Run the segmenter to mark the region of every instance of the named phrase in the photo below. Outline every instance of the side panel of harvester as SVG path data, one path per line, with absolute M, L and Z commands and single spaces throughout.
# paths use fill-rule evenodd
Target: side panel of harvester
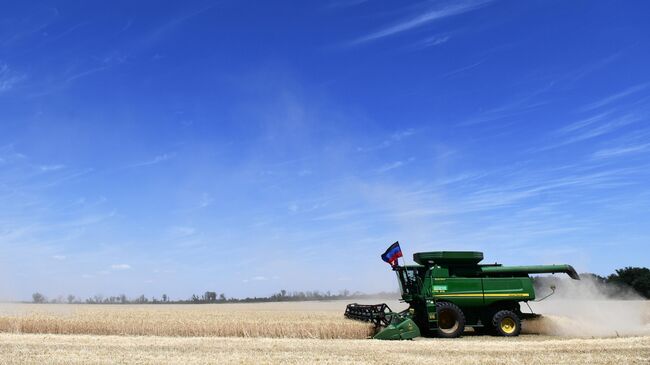
M 432 295 L 435 300 L 444 300 L 452 302 L 461 307 L 467 307 L 484 306 L 484 297 L 483 280 L 480 278 L 433 278 L 432 283 Z
M 491 305 L 498 302 L 507 301 L 526 301 L 535 299 L 535 293 L 531 278 L 527 277 L 499 278 L 486 278 L 482 279 L 484 294 L 484 305 Z

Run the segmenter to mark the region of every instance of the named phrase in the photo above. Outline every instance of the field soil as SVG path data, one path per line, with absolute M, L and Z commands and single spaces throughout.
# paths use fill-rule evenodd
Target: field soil
M 56 305 L 0 304 L 0 364 L 104 364 L 125 363 L 148 364 L 265 363 L 385 363 L 415 363 L 492 364 L 512 363 L 543 364 L 650 364 L 650 302 L 634 302 L 596 303 L 596 307 L 606 309 L 609 304 L 628 311 L 641 311 L 641 320 L 631 329 L 626 322 L 623 327 L 609 327 L 598 335 L 588 335 L 594 325 L 599 331 L 604 328 L 602 323 L 581 323 L 591 317 L 573 317 L 567 310 L 571 303 L 545 303 L 549 315 L 533 325 L 528 324 L 520 338 L 505 338 L 473 335 L 471 329 L 460 339 L 418 339 L 414 341 L 380 341 L 367 339 L 370 330 L 367 324 L 341 318 L 346 302 L 305 302 L 250 304 L 186 305 Z M 402 303 L 387 301 L 394 310 L 404 309 Z M 585 312 L 587 302 L 575 307 Z
M 373 363 L 384 364 L 408 363 L 413 364 L 502 364 L 506 363 L 529 364 L 648 364 L 650 360 L 650 337 L 607 338 L 603 339 L 574 339 L 527 335 L 512 339 L 480 336 L 468 336 L 454 340 L 428 339 L 402 342 L 370 340 L 327 340 L 297 339 L 188 337 L 52 335 L 16 334 L 0 334 L 0 364 L 111 364 L 120 363 L 143 364 L 213 364 L 236 363 L 254 364 L 267 363 L 302 364 L 306 363 L 349 364 Z

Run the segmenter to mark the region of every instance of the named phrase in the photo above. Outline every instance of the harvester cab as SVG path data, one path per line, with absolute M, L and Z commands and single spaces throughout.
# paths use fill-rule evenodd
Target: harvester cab
M 504 266 L 500 264 L 479 264 L 483 259 L 483 252 L 457 251 L 415 252 L 413 259 L 417 265 L 408 265 L 400 266 L 391 260 L 392 267 L 398 278 L 402 301 L 408 303 L 408 309 L 398 313 L 394 312 L 385 304 L 373 305 L 351 304 L 346 308 L 345 317 L 374 323 L 377 329 L 375 339 L 411 339 L 421 335 L 451 338 L 460 336 L 467 326 L 473 328 L 475 332 L 505 336 L 516 336 L 520 333 L 522 320 L 538 317 L 538 314 L 521 312 L 520 303 L 536 300 L 531 274 L 540 273 L 566 273 L 573 279 L 579 279 L 578 275 L 571 265 L 564 265 Z
M 399 266 L 395 265 L 392 269 L 396 272 L 403 301 L 409 301 L 421 294 L 422 284 L 423 278 L 426 270 L 421 266 L 416 266 L 412 265 L 408 266 Z

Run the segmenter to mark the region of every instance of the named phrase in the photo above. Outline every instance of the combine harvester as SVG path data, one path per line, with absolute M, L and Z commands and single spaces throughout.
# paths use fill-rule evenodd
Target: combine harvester
M 395 314 L 386 304 L 371 305 L 349 304 L 346 309 L 345 317 L 374 323 L 377 328 L 377 334 L 372 338 L 390 340 L 411 339 L 421 336 L 436 336 L 446 338 L 459 337 L 467 327 L 472 327 L 475 332 L 504 336 L 518 336 L 521 330 L 521 320 L 539 317 L 539 314 L 520 312 L 520 302 L 526 303 L 536 299 L 532 279 L 528 274 L 547 273 L 566 273 L 573 279 L 579 280 L 579 276 L 571 265 L 503 266 L 499 264 L 479 264 L 483 258 L 483 252 L 451 251 L 419 252 L 412 256 L 417 265 L 398 266 L 397 258 L 402 256 L 398 241 L 381 256 L 385 261 L 390 263 L 397 276 L 403 301 L 409 304 L 409 309 Z

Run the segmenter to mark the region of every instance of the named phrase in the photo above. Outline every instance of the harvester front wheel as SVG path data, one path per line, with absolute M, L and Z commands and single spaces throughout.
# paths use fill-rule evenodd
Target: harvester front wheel
M 461 309 L 453 303 L 447 302 L 439 302 L 436 304 L 438 323 L 438 329 L 437 331 L 439 336 L 445 338 L 455 338 L 460 336 L 464 332 L 465 326 L 465 317 Z
M 496 313 L 493 318 L 492 323 L 494 330 L 496 334 L 502 336 L 511 337 L 518 336 L 521 331 L 521 321 L 519 317 L 513 311 L 507 310 L 501 310 Z

